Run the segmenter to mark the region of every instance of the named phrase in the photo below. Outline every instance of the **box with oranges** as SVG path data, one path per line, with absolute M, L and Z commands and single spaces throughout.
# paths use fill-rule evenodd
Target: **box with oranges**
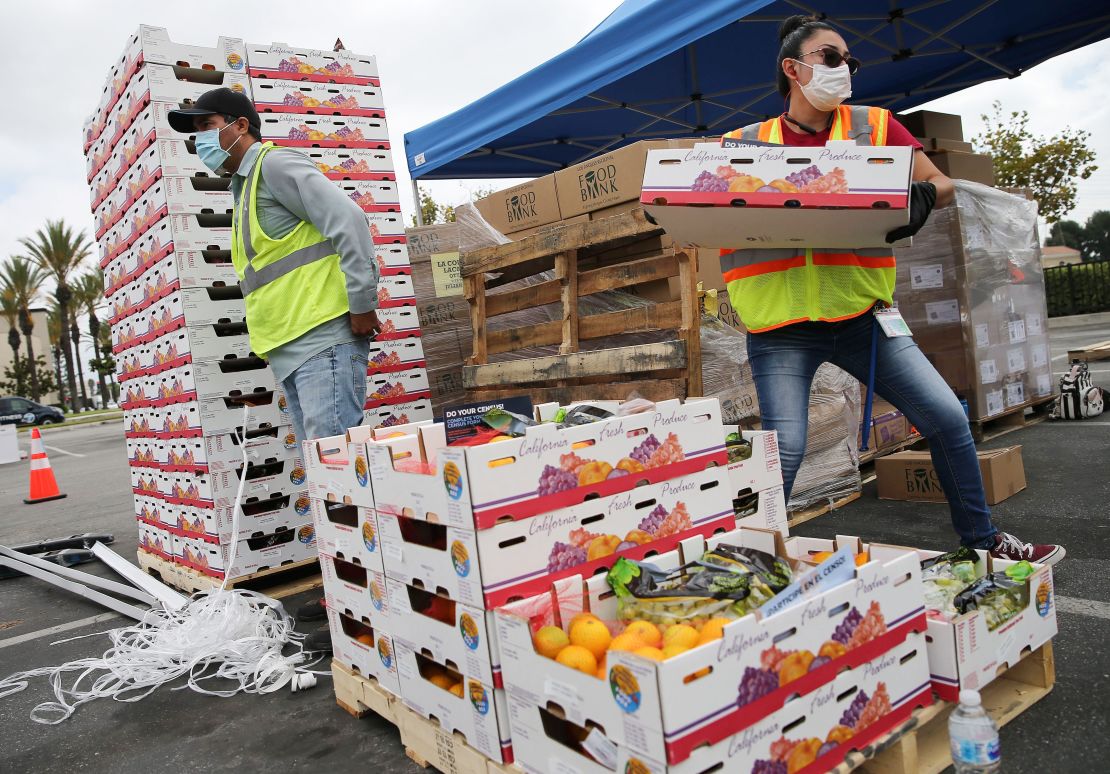
M 678 761 L 651 757 L 612 740 L 610 731 L 553 713 L 551 705 L 535 705 L 509 692 L 509 710 L 517 761 L 528 774 L 555 771 L 575 771 L 584 774 L 610 774 L 615 771 L 643 774 L 700 774 L 714 771 L 743 773 L 831 771 L 854 749 L 861 749 L 907 720 L 916 708 L 931 704 L 924 636 L 915 632 L 880 658 L 841 673 L 813 693 L 793 699 L 745 729 L 711 745 L 699 746 L 686 759 Z
M 321 553 L 330 555 L 346 561 L 354 562 L 370 570 L 381 573 L 384 569 L 375 513 L 373 509 L 312 498 L 311 510 Z
M 271 496 L 253 496 L 244 498 L 239 507 L 238 530 L 233 529 L 234 511 L 232 507 L 211 507 L 194 504 L 178 505 L 176 531 L 181 534 L 215 543 L 228 543 L 270 533 L 304 524 L 311 519 L 308 494 L 301 491 L 288 494 L 275 493 Z
M 321 572 L 325 593 L 326 606 L 355 619 L 366 622 L 374 628 L 393 634 L 393 621 L 385 578 L 381 571 L 370 569 L 353 557 L 349 560 L 337 558 L 321 551 L 320 556 Z
M 380 85 L 376 60 L 375 56 L 358 54 L 347 50 L 331 51 L 292 46 L 281 41 L 269 44 L 251 43 L 246 44 L 248 71 L 252 78 L 360 85 Z
M 235 433 L 228 433 L 198 437 L 164 439 L 158 441 L 154 451 L 160 468 L 167 471 L 216 471 L 242 468 L 244 461 L 251 464 L 266 464 L 278 461 L 296 461 L 290 471 L 290 481 L 301 490 L 306 484 L 304 467 L 297 456 L 298 447 L 290 427 L 286 426 L 266 428 L 248 434 L 243 440 Z
M 308 441 L 303 444 L 303 452 L 312 498 L 372 508 L 376 505 L 368 464 L 367 445 L 379 443 L 388 444 L 389 453 L 403 459 L 419 457 L 419 438 L 414 434 L 419 426 L 406 424 L 387 429 L 368 424 L 348 429 L 345 434 Z
M 376 629 L 367 622 L 330 607 L 328 615 L 334 658 L 363 677 L 375 680 L 380 686 L 396 696 L 401 696 L 394 640 L 387 632 Z
M 405 233 L 405 224 L 399 212 L 372 212 L 366 214 L 368 226 L 370 230 L 373 243 L 377 245 L 407 245 L 407 237 Z
M 807 695 L 834 680 L 840 670 L 866 664 L 926 627 L 919 566 L 913 553 L 893 551 L 854 568 L 848 551 L 837 557 L 848 580 L 801 595 L 775 615 L 753 612 L 741 618 L 682 621 L 673 619 L 618 621 L 619 606 L 605 577 L 573 577 L 555 582 L 548 593 L 506 605 L 497 611 L 502 668 L 507 691 L 539 707 L 555 700 L 569 719 L 582 725 L 590 720 L 604 728 L 612 741 L 654 760 L 678 763 L 699 746 L 716 744 L 752 725 L 783 706 L 792 695 Z M 667 573 L 700 559 L 705 551 L 720 546 L 738 546 L 786 558 L 782 537 L 771 531 L 742 528 L 704 541 L 690 539 L 680 549 L 651 559 L 650 565 Z M 588 623 L 598 634 L 579 645 Z M 797 562 L 796 580 L 806 567 Z
M 435 661 L 452 666 L 484 684 L 499 688 L 503 687 L 501 676 L 494 619 L 493 613 L 478 607 L 463 605 L 444 595 L 387 577 L 385 581 L 392 613 L 390 631 L 395 638 L 430 656 Z
M 297 526 L 281 527 L 270 533 L 264 533 L 236 541 L 232 557 L 232 545 L 212 543 L 201 539 L 183 537 L 184 549 L 178 563 L 209 576 L 220 578 L 226 576 L 234 578 L 316 558 L 316 546 L 314 538 L 314 529 L 311 523 L 303 524 Z
M 512 762 L 513 756 L 505 692 L 458 669 L 436 661 L 401 639 L 395 639 L 395 644 L 402 699 L 408 707 L 426 718 L 434 717 L 445 731 L 462 735 L 470 746 L 497 762 Z

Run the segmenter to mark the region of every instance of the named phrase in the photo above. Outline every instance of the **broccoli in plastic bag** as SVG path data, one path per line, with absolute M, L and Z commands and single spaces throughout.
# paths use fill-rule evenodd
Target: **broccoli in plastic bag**
M 979 560 L 979 556 L 973 549 L 962 547 L 955 551 L 925 560 L 921 563 L 922 569 L 922 578 L 926 609 L 937 612 L 944 618 L 951 619 L 960 614 L 953 602 L 957 595 L 977 579 L 976 564 Z
M 960 592 L 953 601 L 956 610 L 961 614 L 974 610 L 979 610 L 985 613 L 988 630 L 992 631 L 1025 609 L 1028 602 L 1025 584 L 1013 580 L 1004 573 L 996 572 L 982 578 Z

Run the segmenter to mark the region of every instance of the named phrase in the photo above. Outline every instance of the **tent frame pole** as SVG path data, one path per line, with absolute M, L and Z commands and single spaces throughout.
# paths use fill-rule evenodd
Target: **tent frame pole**
M 417 226 L 422 226 L 427 225 L 423 222 L 422 209 L 417 179 L 412 179 L 411 182 L 414 199 L 415 209 L 415 217 Z

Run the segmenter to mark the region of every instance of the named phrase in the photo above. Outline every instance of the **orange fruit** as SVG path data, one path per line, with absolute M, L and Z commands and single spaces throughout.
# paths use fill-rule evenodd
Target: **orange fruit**
M 671 644 L 665 645 L 662 650 L 663 658 L 666 660 L 685 652 L 689 651 L 689 648 L 679 644 Z
M 722 638 L 724 625 L 731 623 L 731 619 L 718 617 L 711 619 L 704 624 L 699 635 L 698 645 L 702 645 L 713 640 Z
M 355 639 L 360 643 L 372 646 L 374 645 L 374 640 L 373 635 L 366 633 L 358 635 Z
M 639 638 L 633 634 L 625 632 L 612 639 L 608 650 L 610 650 L 630 652 L 644 646 Z
M 449 674 L 443 673 L 437 673 L 432 675 L 428 679 L 428 681 L 440 688 L 447 690 L 451 690 L 456 682 Z
M 665 650 L 667 646 L 675 645 L 680 646 L 684 649 L 695 647 L 699 640 L 699 632 L 691 626 L 684 624 L 676 624 L 667 628 L 663 635 L 663 645 Z
M 554 659 L 563 648 L 570 644 L 569 636 L 560 628 L 555 626 L 544 626 L 535 633 L 533 640 L 536 652 L 545 657 Z
M 633 620 L 625 629 L 623 633 L 632 635 L 638 638 L 644 646 L 648 646 L 658 648 L 662 645 L 662 635 L 658 628 L 653 624 L 647 621 L 641 620 Z
M 598 668 L 597 675 L 599 679 L 604 680 L 607 678 L 607 656 L 603 656 L 598 663 Z
M 569 645 L 560 651 L 555 660 L 559 663 L 590 675 L 596 675 L 598 667 L 597 661 L 592 652 L 581 646 L 575 645 Z
M 598 659 L 602 658 L 611 643 L 611 635 L 605 624 L 598 620 L 583 619 L 576 623 L 570 631 L 570 643 L 587 649 Z
M 664 652 L 657 648 L 649 646 L 645 646 L 633 651 L 634 655 L 655 661 L 664 661 Z
M 460 681 L 451 686 L 449 689 L 451 693 L 460 698 L 464 697 L 463 696 L 463 682 Z
M 572 630 L 577 623 L 583 620 L 600 620 L 597 616 L 589 612 L 581 612 L 572 617 L 567 626 L 568 631 Z

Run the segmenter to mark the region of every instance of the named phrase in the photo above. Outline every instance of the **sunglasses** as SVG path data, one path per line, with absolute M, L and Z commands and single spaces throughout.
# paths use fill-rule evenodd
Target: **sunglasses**
M 857 74 L 861 66 L 861 62 L 854 57 L 842 55 L 839 51 L 833 48 L 822 48 L 802 54 L 802 57 L 814 54 L 822 54 L 824 65 L 830 68 L 835 68 L 846 63 L 849 69 L 849 73 L 853 75 Z

